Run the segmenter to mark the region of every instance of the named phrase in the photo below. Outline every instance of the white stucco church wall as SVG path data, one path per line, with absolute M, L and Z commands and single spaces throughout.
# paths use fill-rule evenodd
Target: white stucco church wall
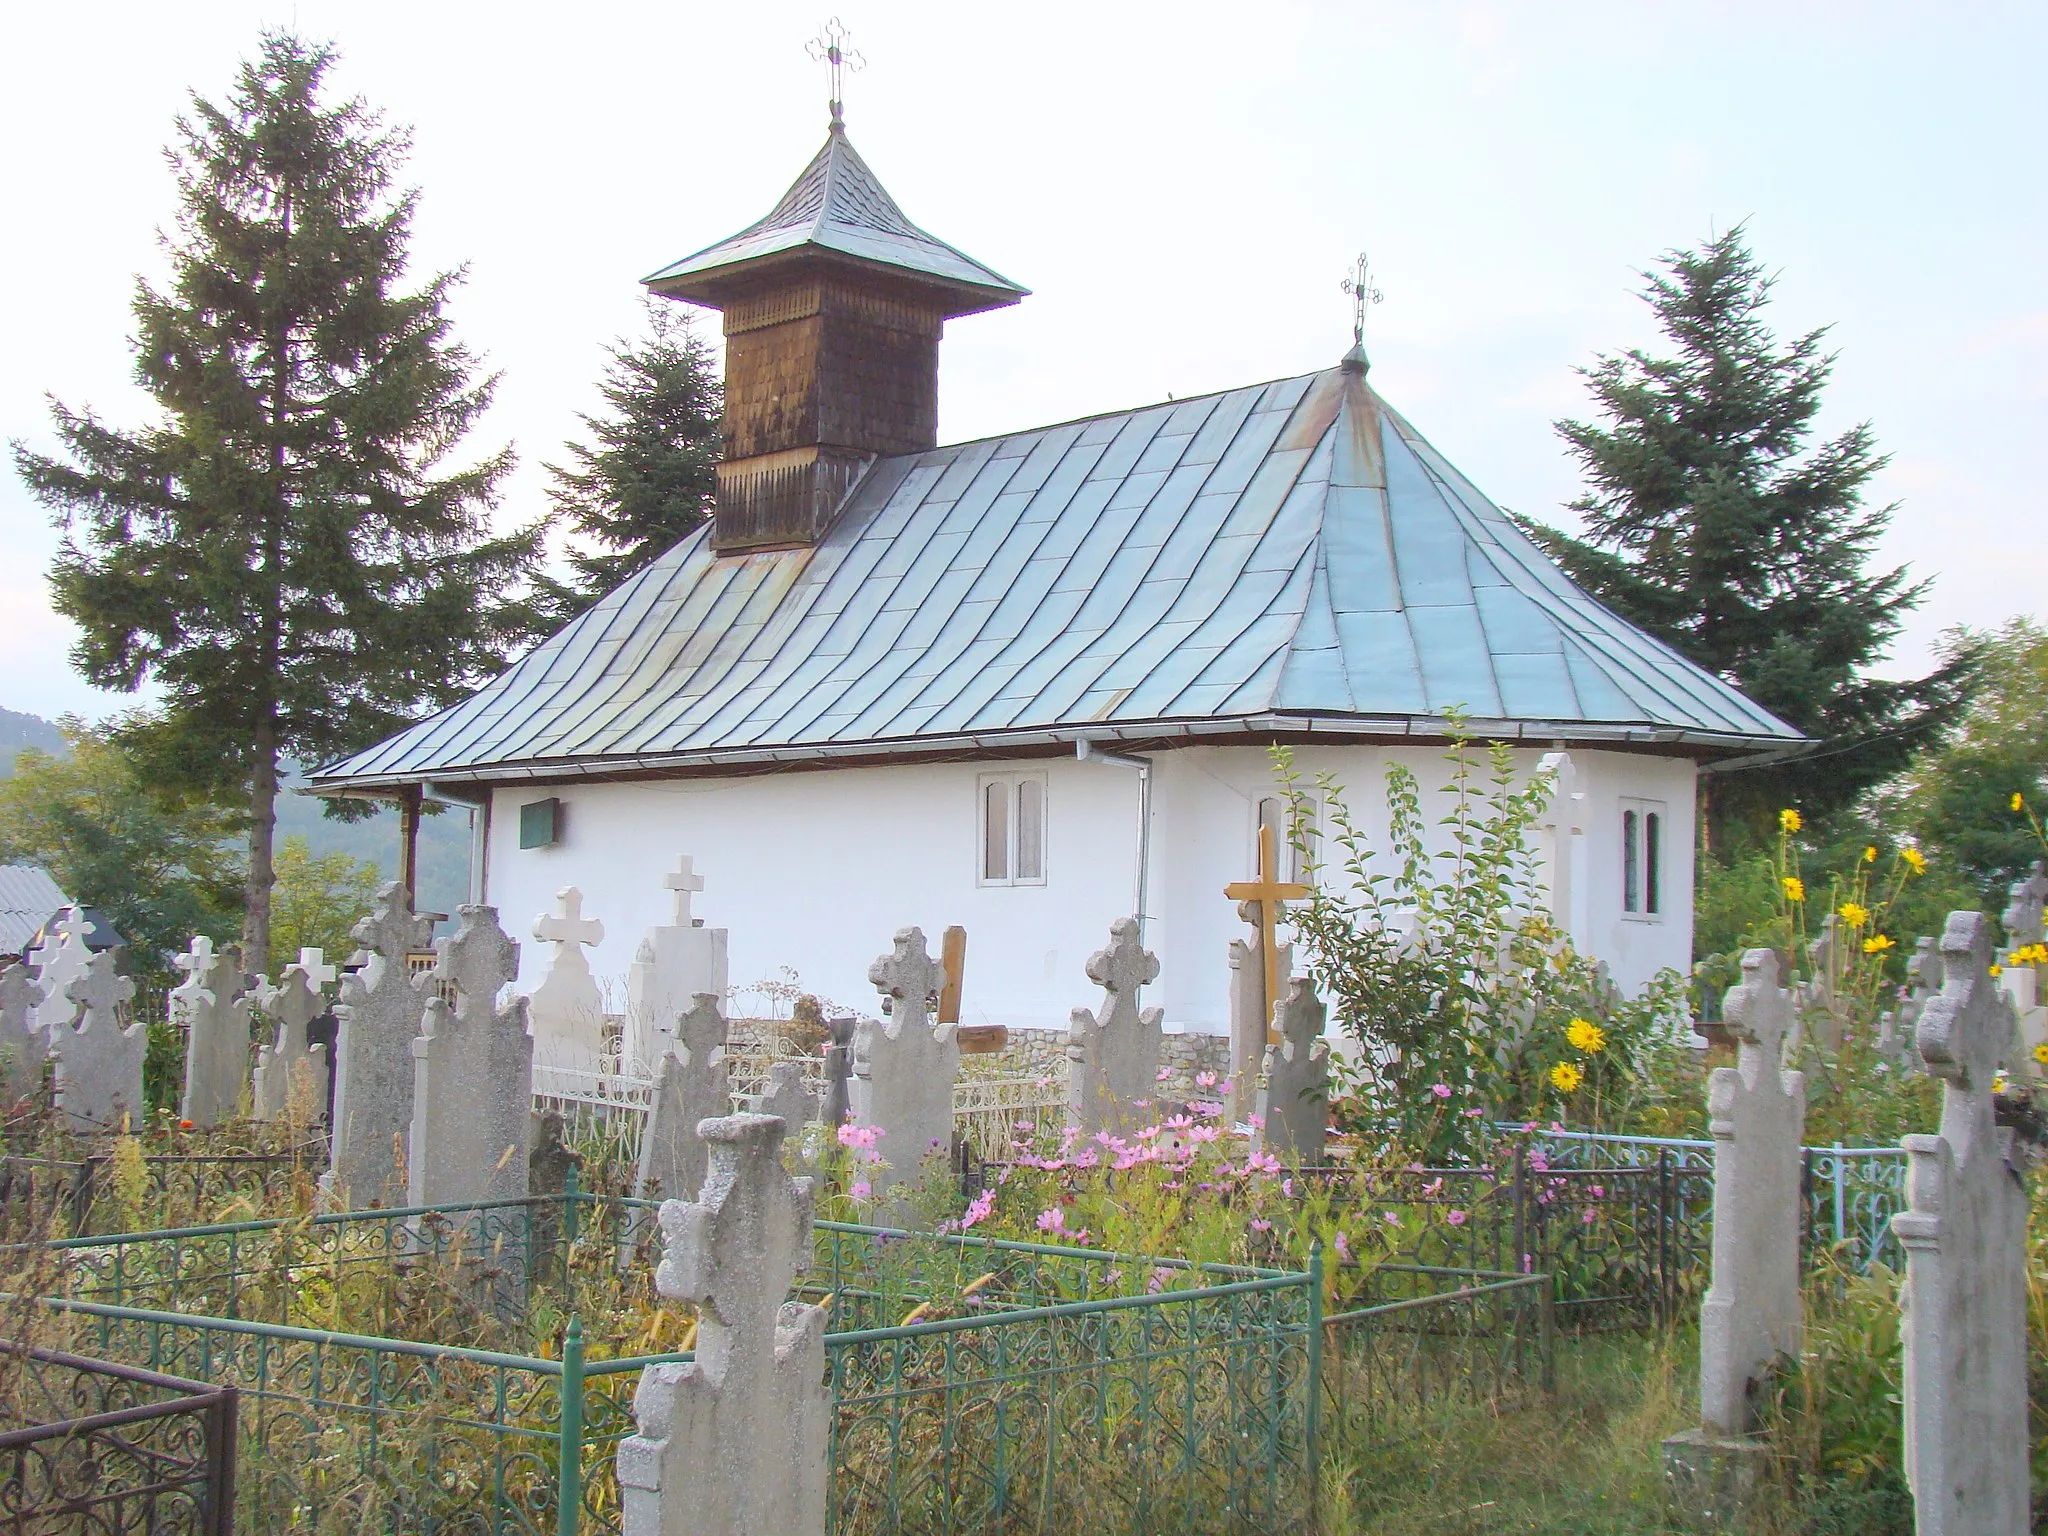
M 1065 757 L 856 768 L 568 785 L 550 791 L 562 802 L 558 841 L 544 848 L 519 847 L 519 806 L 542 796 L 533 788 L 496 790 L 489 817 L 482 893 L 519 932 L 572 884 L 606 929 L 589 962 L 617 999 L 640 936 L 668 918 L 671 900 L 661 878 L 686 853 L 707 883 L 695 911 L 730 934 L 730 975 L 736 991 L 794 970 L 802 985 L 847 1011 L 875 1011 L 865 970 L 899 926 L 918 924 L 933 938 L 951 923 L 969 931 L 965 1021 L 1055 1028 L 1092 995 L 1082 965 L 1136 901 L 1139 786 L 1135 769 Z M 1259 800 L 1278 793 L 1267 752 L 1257 747 L 1200 747 L 1154 754 L 1146 941 L 1163 962 L 1156 994 L 1170 1029 L 1223 1033 L 1227 1026 L 1226 943 L 1244 931 L 1221 887 L 1252 872 Z M 1694 766 L 1686 759 L 1575 749 L 1583 834 L 1575 840 L 1570 931 L 1631 990 L 1664 968 L 1690 963 Z M 1043 775 L 1046 845 L 1042 884 L 991 885 L 980 879 L 980 788 L 991 775 Z M 1303 747 L 1295 757 L 1305 779 L 1325 769 L 1344 784 L 1356 819 L 1384 846 L 1384 768 L 1399 760 L 1418 775 L 1431 821 L 1440 816 L 1449 770 L 1438 747 Z M 1659 812 L 1661 912 L 1624 913 L 1622 816 L 1628 806 Z M 520 987 L 535 987 L 546 967 L 546 945 L 524 946 Z M 1540 751 L 1517 751 L 1521 772 L 1534 772 Z

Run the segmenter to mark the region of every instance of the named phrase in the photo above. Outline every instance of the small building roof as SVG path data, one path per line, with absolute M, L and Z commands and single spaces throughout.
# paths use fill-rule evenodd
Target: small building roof
M 1446 711 L 1463 710 L 1478 736 L 1638 745 L 1705 756 L 1794 745 L 1804 738 L 1732 687 L 1616 616 L 1569 582 L 1539 548 L 1375 394 L 1357 352 L 1337 369 L 874 462 L 816 547 L 716 557 L 700 529 L 464 702 L 311 777 L 316 789 L 421 781 L 484 781 L 1040 747 L 1083 739 L 1170 742 L 1293 733 L 1355 739 L 1443 736 Z
M 70 900 L 46 870 L 34 864 L 0 864 L 0 955 L 18 956 L 24 953 L 48 921 L 69 904 Z
M 914 225 L 904 214 L 852 146 L 842 127 L 835 123 L 826 142 L 768 215 L 731 237 L 658 270 L 642 281 L 658 293 L 721 306 L 735 287 L 778 264 L 820 256 L 891 271 L 920 285 L 948 290 L 947 314 L 952 317 L 1015 303 L 1029 291 Z

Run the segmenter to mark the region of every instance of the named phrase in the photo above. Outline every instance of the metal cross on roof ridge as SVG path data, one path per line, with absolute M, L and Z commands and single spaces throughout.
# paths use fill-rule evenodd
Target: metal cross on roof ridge
M 820 34 L 805 45 L 808 56 L 827 65 L 829 82 L 830 132 L 843 132 L 844 124 L 842 92 L 844 71 L 858 72 L 865 64 L 864 56 L 857 50 L 847 47 L 851 34 L 837 15 L 828 18 L 821 28 Z
M 1356 259 L 1354 273 L 1341 282 L 1341 289 L 1352 298 L 1354 317 L 1354 341 L 1362 346 L 1365 318 L 1368 306 L 1382 302 L 1382 295 L 1370 278 L 1368 255 L 1361 250 Z

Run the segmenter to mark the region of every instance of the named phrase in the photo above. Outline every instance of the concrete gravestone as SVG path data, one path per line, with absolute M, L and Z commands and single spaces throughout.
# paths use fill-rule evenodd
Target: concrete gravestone
M 622 1441 L 617 1454 L 624 1536 L 824 1536 L 831 1401 L 825 1378 L 824 1308 L 783 1299 L 810 1261 L 813 1181 L 787 1175 L 779 1159 L 786 1124 L 775 1116 L 737 1115 L 705 1121 L 697 1130 L 710 1147 L 710 1170 L 698 1203 L 666 1202 L 659 1213 L 667 1250 L 655 1276 L 660 1294 L 699 1305 L 695 1361 L 645 1368 L 633 1403 L 638 1432 Z
M 1727 992 L 1722 1017 L 1739 1042 L 1737 1066 L 1713 1071 L 1708 1090 L 1710 1130 L 1715 1142 L 1711 1282 L 1701 1316 L 1701 1429 L 1666 1441 L 1667 1462 L 1676 1481 L 1698 1502 L 1728 1518 L 1753 1487 L 1768 1449 L 1740 1439 L 1756 1428 L 1755 1389 L 1779 1357 L 1797 1358 L 1803 1327 L 1799 1271 L 1804 1074 L 1780 1069 L 1786 1042 L 1795 1024 L 1795 996 L 1779 985 L 1777 952 L 1757 947 L 1743 954 L 1743 983 Z
M 66 909 L 55 925 L 47 929 L 38 944 L 30 952 L 27 959 L 35 972 L 41 995 L 34 1021 L 47 1034 L 54 1022 L 70 1022 L 74 1012 L 67 1000 L 68 985 L 83 974 L 92 952 L 85 939 L 90 925 L 75 907 Z
M 662 881 L 675 900 L 671 923 L 648 930 L 628 971 L 628 999 L 622 1070 L 652 1073 L 654 1064 L 666 1046 L 676 1020 L 691 1008 L 695 995 L 708 992 L 723 1000 L 728 990 L 728 935 L 724 929 L 706 927 L 691 911 L 692 897 L 705 889 L 704 877 L 694 871 L 693 860 L 686 854 Z
M 771 1065 L 769 1085 L 761 1097 L 759 1112 L 776 1116 L 784 1120 L 792 1135 L 797 1135 L 812 1118 L 816 1109 L 816 1101 L 804 1086 L 802 1066 L 795 1061 L 781 1061 Z
M 1281 1042 L 1267 1049 L 1259 1098 L 1260 1124 L 1254 1138 L 1256 1146 L 1269 1153 L 1294 1156 L 1304 1163 L 1320 1162 L 1324 1149 L 1328 1118 L 1329 1047 L 1323 1036 L 1327 1011 L 1307 978 L 1295 977 L 1273 1020 Z
M 259 1120 L 273 1120 L 285 1117 L 294 1080 L 303 1080 L 305 1099 L 316 1120 L 324 1114 L 328 1099 L 331 1066 L 326 1045 L 313 1045 L 307 1027 L 327 1010 L 322 988 L 336 977 L 336 968 L 325 964 L 321 948 L 301 948 L 298 962 L 285 967 L 276 986 L 261 977 L 253 998 L 258 1009 L 278 1026 L 275 1039 L 261 1048 L 252 1081 L 253 1114 Z
M 1905 962 L 1909 985 L 1900 1007 L 1880 1016 L 1879 1051 L 1910 1068 L 1917 1065 L 1917 1051 L 1913 1040 L 1917 1021 L 1926 1004 L 1939 990 L 1942 979 L 1942 961 L 1932 936 L 1922 936 L 1916 940 L 1915 953 Z
M 822 1117 L 825 1123 L 835 1129 L 845 1122 L 850 1111 L 850 1086 L 853 1075 L 853 1053 L 858 1033 L 858 1021 L 850 1016 L 830 1018 L 824 1021 L 830 1039 L 825 1051 L 826 1094 Z
M 43 1065 L 48 1053 L 49 1035 L 35 1023 L 35 1011 L 42 994 L 25 963 L 10 961 L 0 968 L 0 1102 L 10 1103 L 35 1093 L 41 1086 Z
M 413 1115 L 415 1071 L 411 1048 L 424 1018 L 426 993 L 409 974 L 407 956 L 429 944 L 433 922 L 415 915 L 402 885 L 391 883 L 380 894 L 378 907 L 352 931 L 368 956 L 361 969 L 343 979 L 336 1009 L 338 1024 L 330 1183 L 333 1193 L 352 1207 L 395 1203 L 404 1194 L 404 1139 L 410 1132 Z
M 537 917 L 532 926 L 534 939 L 555 945 L 547 974 L 528 1000 L 536 1054 L 543 1062 L 595 1071 L 605 1051 L 603 998 L 583 949 L 603 941 L 603 922 L 582 917 L 582 892 L 573 886 L 557 891 L 557 913 Z
M 2015 1012 L 2020 1050 L 2014 1064 L 2036 1080 L 2048 1077 L 2048 1009 L 2041 995 L 2039 962 L 2044 931 L 2044 908 L 2048 908 L 2048 876 L 2041 861 L 2036 860 L 2027 879 L 2010 886 L 2010 902 L 2002 916 L 2009 940 L 2000 982 Z
M 186 973 L 183 981 L 168 994 L 171 1016 L 186 1032 L 186 1070 L 180 1116 L 201 1128 L 212 1127 L 237 1113 L 244 1087 L 250 1078 L 249 1050 L 251 1039 L 250 1008 L 239 950 L 235 945 L 216 953 L 212 940 L 204 935 L 193 938 L 188 953 L 175 957 L 175 966 Z
M 1068 1052 L 1070 1060 L 1070 1122 L 1086 1135 L 1106 1130 L 1116 1133 L 1135 1131 L 1147 1117 L 1136 1101 L 1151 1098 L 1156 1091 L 1162 1016 L 1160 1008 L 1139 1009 L 1139 988 L 1157 978 L 1160 965 L 1155 955 L 1139 946 L 1137 920 L 1126 917 L 1112 922 L 1110 946 L 1093 954 L 1085 965 L 1088 978 L 1105 988 L 1102 1004 L 1095 1014 L 1079 1008 L 1072 1010 Z
M 1261 945 L 1235 938 L 1228 944 L 1230 1043 L 1230 1074 L 1224 1099 L 1226 1120 L 1235 1125 L 1257 1111 L 1259 1077 L 1269 1047 L 1271 1024 Z M 1292 946 L 1276 944 L 1275 952 L 1282 974 L 1291 974 Z M 1246 922 L 1257 924 L 1257 903 L 1240 903 L 1239 912 Z
M 2017 948 L 2044 942 L 2044 929 L 2048 929 L 2048 867 L 2040 860 L 2035 860 L 2026 879 L 2013 883 L 2009 889 L 2009 904 L 2002 915 L 2010 947 Z
M 650 1111 L 644 1131 L 634 1189 L 635 1198 L 695 1199 L 702 1185 L 707 1165 L 707 1148 L 695 1131 L 701 1121 L 729 1114 L 732 1109 L 727 1055 L 728 1025 L 716 996 L 702 992 L 677 1023 L 657 1063 Z
M 1917 1049 L 1928 1071 L 1944 1081 L 1940 1134 L 1908 1136 L 1907 1210 L 1892 1218 L 1892 1229 L 1907 1251 L 1907 1278 L 1903 1306 L 1904 1440 L 1907 1478 L 1914 1492 L 1917 1536 L 2017 1536 L 2029 1528 L 2026 1272 L 2028 1195 L 2012 1156 L 2011 1134 L 1996 1124 L 1992 1085 L 1999 1059 L 2010 1038 L 2011 1017 L 1989 974 L 1992 951 L 1989 920 L 1978 912 L 1951 913 L 1941 943 L 1946 983 L 1917 1021 Z
M 943 966 L 929 955 L 921 928 L 909 927 L 897 931 L 891 953 L 873 962 L 868 979 L 883 994 L 886 1022 L 861 1021 L 853 1049 L 853 1069 L 857 1079 L 853 1111 L 856 1122 L 882 1131 L 878 1152 L 885 1161 L 870 1173 L 871 1184 L 878 1194 L 897 1182 L 917 1179 L 923 1160 L 935 1152 L 949 1154 L 953 1128 L 953 1085 L 960 1065 L 955 1025 L 933 1022 L 932 1010 L 945 978 Z
M 91 955 L 82 973 L 67 984 L 65 996 L 76 1012 L 75 1022 L 53 1022 L 49 1033 L 55 1060 L 56 1103 L 75 1129 L 121 1130 L 126 1117 L 140 1118 L 143 1106 L 143 1067 L 148 1027 L 140 1019 L 124 1029 L 118 1019 L 118 1006 L 134 998 L 134 981 L 117 973 L 115 955 L 109 951 Z
M 525 1197 L 531 1117 L 533 1040 L 527 1022 L 527 998 L 516 996 L 501 1010 L 495 1002 L 500 991 L 517 976 L 519 945 L 499 928 L 496 908 L 486 905 L 462 905 L 456 935 L 438 940 L 434 980 L 453 984 L 457 998 L 453 1008 L 438 995 L 427 1001 L 421 1034 L 410 1045 L 415 1070 L 408 1189 L 415 1206 Z

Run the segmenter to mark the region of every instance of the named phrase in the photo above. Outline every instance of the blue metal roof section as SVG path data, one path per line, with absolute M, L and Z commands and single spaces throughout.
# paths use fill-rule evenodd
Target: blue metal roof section
M 958 309 L 957 313 L 1012 303 L 1029 291 L 911 223 L 850 143 L 842 128 L 835 124 L 826 143 L 766 217 L 733 236 L 663 268 L 642 281 L 658 290 L 691 286 L 692 280 L 716 274 L 722 276 L 809 248 L 822 249 L 866 263 L 901 270 L 980 292 L 984 302 Z
M 1369 388 L 1359 353 L 1335 370 L 874 462 L 816 548 L 714 557 L 701 530 L 631 579 L 470 699 L 314 776 L 317 785 L 511 779 L 1011 748 L 1094 740 L 1197 741 L 1276 731 L 1347 738 L 1442 737 L 1445 711 L 1463 709 L 1475 733 L 1521 740 L 1625 744 L 1712 755 L 1793 745 L 1804 738 L 1731 687 L 1612 614 L 1570 583 L 1545 555 Z

